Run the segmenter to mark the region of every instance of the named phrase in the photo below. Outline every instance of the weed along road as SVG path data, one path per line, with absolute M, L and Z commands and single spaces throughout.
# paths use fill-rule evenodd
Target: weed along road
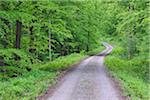
M 103 63 L 104 63 L 104 57 L 112 51 L 113 47 L 110 45 L 106 43 L 103 43 L 103 44 L 106 48 L 103 52 L 96 56 L 93 56 L 86 59 L 79 64 L 75 69 L 70 72 L 62 79 L 63 81 L 59 87 L 50 95 L 48 96 L 47 100 L 123 100 L 120 94 L 120 91 L 116 88 L 115 84 L 109 76 L 105 67 Z

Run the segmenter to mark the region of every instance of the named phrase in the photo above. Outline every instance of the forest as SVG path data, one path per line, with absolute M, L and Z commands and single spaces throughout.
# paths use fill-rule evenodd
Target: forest
M 112 45 L 114 48 L 111 54 L 105 58 L 105 64 L 110 73 L 114 78 L 118 79 L 123 89 L 123 94 L 133 100 L 149 100 L 149 46 L 149 24 L 150 20 L 149 16 L 150 4 L 149 0 L 0 0 L 0 100 L 19 100 L 20 98 L 23 100 L 35 100 L 39 96 L 44 94 L 48 87 L 57 83 L 59 77 L 70 68 L 70 66 L 79 62 L 89 56 L 95 55 L 101 52 L 104 48 L 101 43 L 106 42 Z

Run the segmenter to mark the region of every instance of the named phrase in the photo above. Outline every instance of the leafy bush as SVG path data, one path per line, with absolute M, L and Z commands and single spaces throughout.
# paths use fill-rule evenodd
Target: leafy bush
M 140 58 L 136 57 L 130 60 L 126 59 L 120 59 L 119 57 L 113 56 L 109 56 L 111 57 L 106 57 L 105 63 L 107 67 L 113 71 L 122 71 L 120 70 L 125 71 L 127 71 L 141 78 L 142 79 L 148 80 L 149 71 L 148 66 L 149 62 L 147 60 Z
M 111 56 L 110 57 L 106 57 L 105 61 L 106 67 L 107 65 L 109 69 L 114 70 L 128 70 L 131 66 L 130 62 L 126 61 L 128 60 L 117 58 L 119 57 Z
M 143 79 L 147 82 L 149 81 L 149 65 L 150 61 L 145 59 L 146 58 L 142 58 L 142 56 L 138 56 L 140 57 L 134 57 L 134 58 L 130 60 L 131 65 L 132 65 L 131 69 L 135 74 Z
M 121 55 L 125 52 L 124 48 L 116 46 L 114 46 L 114 49 L 113 49 L 111 54 L 117 55 Z
M 22 50 L 10 49 L 1 49 L 0 52 L 0 66 L 1 64 L 0 69 L 1 73 L 0 74 L 3 78 L 4 76 L 6 77 L 10 76 L 8 77 L 16 76 L 20 74 L 21 74 L 26 71 L 30 71 L 31 69 L 31 64 L 35 62 L 37 60 L 32 59 L 34 58 L 28 55 L 30 54 L 28 54 Z

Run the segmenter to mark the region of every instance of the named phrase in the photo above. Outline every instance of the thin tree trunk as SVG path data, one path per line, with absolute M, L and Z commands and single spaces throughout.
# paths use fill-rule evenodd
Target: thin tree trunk
M 88 31 L 87 38 L 87 53 L 89 50 L 89 33 Z
M 15 48 L 20 49 L 21 36 L 21 32 L 22 24 L 21 22 L 17 20 L 16 23 L 16 37 Z
M 30 47 L 32 47 L 34 39 L 33 34 L 33 26 L 31 26 L 29 30 L 30 32 Z

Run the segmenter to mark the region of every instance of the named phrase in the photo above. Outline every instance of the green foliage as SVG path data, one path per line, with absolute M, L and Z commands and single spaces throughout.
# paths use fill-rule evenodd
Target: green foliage
M 85 56 L 81 54 L 75 54 L 75 53 L 68 56 L 60 57 L 50 62 L 39 63 L 32 65 L 33 70 L 27 73 L 23 73 L 23 75 L 15 78 L 0 78 L 0 86 L 1 84 L 0 91 L 0 99 L 4 100 L 21 99 L 19 98 L 26 99 L 34 99 L 38 96 L 45 92 L 48 87 L 56 83 L 58 81 L 56 80 L 60 74 L 61 71 L 69 69 L 71 65 L 78 63 L 81 59 L 85 58 Z M 11 72 L 14 70 L 18 70 L 16 69 L 12 69 L 11 67 Z M 43 70 L 45 71 L 40 71 Z
M 111 56 L 108 58 L 106 58 L 105 63 L 106 61 L 106 66 L 107 66 L 112 70 L 122 70 L 130 68 L 130 66 L 127 66 L 130 64 L 126 62 L 126 60 L 121 59 L 117 57 Z M 127 63 L 124 63 L 125 62 Z
M 123 55 L 125 53 L 125 49 L 121 47 L 117 46 L 112 47 L 114 48 L 111 53 L 112 55 L 117 56 Z
M 120 80 L 121 84 L 121 86 L 122 84 L 125 92 L 125 95 L 130 97 L 131 99 L 135 100 L 137 99 L 148 100 L 148 88 L 147 90 L 149 83 L 149 70 L 148 65 L 149 63 L 147 59 L 146 61 L 144 56 L 142 59 L 142 56 L 138 56 L 131 59 L 128 59 L 122 56 L 120 56 L 121 54 L 120 49 L 121 51 L 121 47 L 117 48 L 113 48 L 115 49 L 111 56 L 106 57 L 105 62 L 106 65 L 110 70 L 113 75 L 114 76 Z M 119 51 L 120 53 L 117 52 Z M 122 49 L 123 51 L 123 48 Z
M 105 63 L 106 65 L 111 71 L 116 78 L 120 79 L 121 84 L 124 88 L 124 90 L 127 96 L 128 96 L 133 100 L 141 99 L 144 100 L 148 100 L 148 96 L 149 74 L 149 62 L 148 58 L 149 52 L 148 44 L 149 46 L 149 41 L 147 41 L 149 37 L 148 34 L 148 27 L 147 23 L 149 23 L 148 18 L 148 8 L 146 0 L 140 1 L 133 0 L 129 0 L 125 1 L 123 0 L 119 2 L 118 3 L 119 11 L 122 11 L 116 15 L 116 19 L 118 20 L 115 26 L 116 28 L 116 32 L 118 36 L 112 37 L 116 39 L 111 39 L 115 42 L 112 43 L 115 44 L 114 49 L 111 56 L 107 57 L 106 56 Z M 144 21 L 147 20 L 146 22 Z
M 13 44 L 15 40 L 15 33 L 14 35 L 16 20 L 19 20 L 23 24 L 22 28 L 22 32 L 21 47 L 23 49 L 29 50 L 34 49 L 34 52 L 32 52 L 38 59 L 43 60 L 48 57 L 48 45 L 52 46 L 52 54 L 56 53 L 60 56 L 62 56 L 75 52 L 79 52 L 82 50 L 86 50 L 88 51 L 96 47 L 99 41 L 95 40 L 98 39 L 99 35 L 98 36 L 99 31 L 95 28 L 99 26 L 97 22 L 99 16 L 96 12 L 95 3 L 90 1 L 88 2 L 76 2 L 68 1 L 66 2 L 62 1 L 58 2 L 46 1 L 11 1 L 7 0 L 9 1 L 0 1 L 1 8 L 0 9 L 0 16 L 1 14 L 0 21 L 0 25 L 2 26 L 0 29 L 1 39 L 0 43 L 2 46 L 2 48 L 8 48 L 13 47 Z M 51 35 L 51 43 L 49 44 L 48 39 L 49 41 L 49 32 Z M 44 57 L 40 56 L 45 56 L 45 58 Z M 93 17 L 96 16 L 98 17 Z
M 2 71 L 1 76 L 8 77 L 16 76 L 22 74 L 24 72 L 30 71 L 31 69 L 31 64 L 36 62 L 38 61 L 34 60 L 34 58 L 22 50 L 10 49 L 1 49 L 0 52 L 0 64 L 3 66 L 0 66 L 0 70 Z
M 38 0 L 33 1 L 25 0 L 1 0 L 0 3 L 0 76 L 4 77 L 17 76 L 29 71 L 32 67 L 38 71 L 39 75 L 47 75 L 39 71 L 39 70 L 50 71 L 60 71 L 68 69 L 71 65 L 85 57 L 83 54 L 93 55 L 99 53 L 103 48 L 98 46 L 101 41 L 108 41 L 114 45 L 114 49 L 112 52 L 112 56 L 107 57 L 105 62 L 108 67 L 117 77 L 121 79 L 122 84 L 129 93 L 127 95 L 134 99 L 141 98 L 147 98 L 146 89 L 148 81 L 148 69 L 149 41 L 149 12 L 148 14 L 149 2 L 146 0 L 121 0 L 117 1 L 113 0 L 85 0 L 81 1 L 77 0 L 46 0 L 42 1 Z M 33 94 L 30 91 L 28 96 L 26 91 L 19 85 L 24 83 L 18 83 L 16 86 L 7 84 L 9 88 L 5 88 L 9 93 L 7 94 L 2 85 L 3 92 L 0 91 L 0 95 L 3 95 L 4 99 L 11 97 L 17 99 L 22 96 L 23 97 L 28 98 L 37 96 L 34 94 L 36 90 L 33 86 L 34 82 L 30 79 L 30 75 L 23 79 L 28 85 L 28 79 L 31 80 L 31 91 L 33 87 L 35 90 Z M 22 22 L 21 39 L 21 50 L 13 49 L 16 38 L 16 21 Z M 50 54 L 51 54 L 53 61 L 47 62 Z M 14 80 L 22 82 L 19 77 Z M 25 91 L 25 94 L 20 94 L 20 91 Z M 32 63 L 40 62 L 38 61 L 42 62 L 37 64 L 32 65 Z M 81 52 L 82 54 L 72 54 L 73 52 L 79 53 Z M 40 84 L 39 89 L 46 82 Z M 49 50 L 49 46 L 51 46 L 51 50 Z M 12 83 L 14 79 L 10 79 L 11 81 Z M 36 79 L 33 74 L 32 77 Z M 97 49 L 94 48 L 98 47 Z
M 70 66 L 78 62 L 82 59 L 86 57 L 85 56 L 80 54 L 73 53 L 73 54 L 67 56 L 61 57 L 58 58 L 53 61 L 45 63 L 45 64 L 38 65 L 34 65 L 33 68 L 41 70 L 52 71 L 62 71 L 67 69 L 71 67 Z
M 50 72 L 34 70 L 35 71 L 27 72 L 29 73 L 24 73 L 23 75 L 16 78 L 10 78 L 6 80 L 7 79 L 3 80 L 5 79 L 0 79 L 0 99 L 3 100 L 16 100 L 21 99 L 28 100 L 30 100 L 28 99 L 33 100 L 38 96 L 44 92 L 45 92 L 48 87 L 49 86 L 50 86 L 56 83 L 56 79 L 59 73 L 54 72 Z
M 125 95 L 128 96 L 133 100 L 141 99 L 144 100 L 148 100 L 149 98 L 148 90 L 149 84 L 136 76 L 131 75 L 131 74 L 130 72 L 118 71 L 113 74 L 114 76 L 119 78 L 121 83 L 124 87 L 123 87 L 125 91 Z
M 103 51 L 105 49 L 104 46 L 100 46 L 102 47 L 99 47 L 88 52 L 86 54 L 91 56 L 96 55 Z

